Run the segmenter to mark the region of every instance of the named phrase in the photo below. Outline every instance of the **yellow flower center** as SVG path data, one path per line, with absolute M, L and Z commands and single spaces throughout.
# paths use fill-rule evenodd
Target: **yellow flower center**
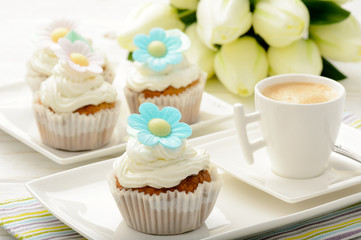
M 78 65 L 83 66 L 87 66 L 89 65 L 89 61 L 88 61 L 87 57 L 80 53 L 71 53 L 70 56 L 71 61 Z
M 164 137 L 168 136 L 171 132 L 171 128 L 170 124 L 166 121 L 162 119 L 156 118 L 149 120 L 148 127 L 149 131 L 154 135 L 160 137 Z
M 64 37 L 68 34 L 69 30 L 66 28 L 56 28 L 51 34 L 51 38 L 53 42 L 57 43 L 59 39 Z
M 152 41 L 148 46 L 147 51 L 148 49 L 149 54 L 155 57 L 163 57 L 167 52 L 167 48 L 165 44 L 163 42 L 159 41 Z

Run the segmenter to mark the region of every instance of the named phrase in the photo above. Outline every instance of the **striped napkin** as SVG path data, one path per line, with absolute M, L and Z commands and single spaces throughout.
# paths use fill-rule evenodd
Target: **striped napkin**
M 18 239 L 31 239 L 35 240 L 56 239 L 86 239 L 57 219 L 50 213 L 36 200 L 32 197 L 26 197 L 7 201 L 0 203 L 0 225 L 9 233 Z M 270 240 L 287 239 L 291 240 L 302 239 L 326 239 L 330 240 L 355 238 L 361 236 L 361 202 L 348 207 L 324 214 L 320 216 L 277 228 L 269 231 L 244 238 L 251 240 L 260 240 L 265 239 Z
M 243 239 L 252 240 L 277 240 L 281 239 L 296 240 L 314 239 L 331 240 L 349 239 L 359 237 L 361 236 L 361 202 L 336 211 L 327 213 L 317 217 L 284 226 L 262 233 L 258 233 L 252 236 L 249 236 Z
M 43 239 L 41 240 L 50 239 L 85 239 L 83 237 L 60 221 L 50 213 L 36 200 L 32 197 L 25 197 L 17 199 L 9 200 L 0 203 L 0 225 L 10 234 L 19 239 Z
M 30 196 L 0 202 L 0 225 L 10 234 L 19 239 L 84 239 L 83 237 L 60 221 L 50 213 L 36 200 Z M 323 214 L 319 216 L 270 230 L 250 236 L 243 239 L 257 240 L 266 239 L 287 239 L 291 240 L 308 239 L 326 239 L 331 240 L 361 237 L 361 202 L 351 206 Z M 361 119 L 352 114 L 345 113 L 343 117 L 343 122 L 357 129 L 361 129 Z
M 361 118 L 357 115 L 345 112 L 343 116 L 343 123 L 344 123 L 348 125 L 357 129 L 361 129 Z

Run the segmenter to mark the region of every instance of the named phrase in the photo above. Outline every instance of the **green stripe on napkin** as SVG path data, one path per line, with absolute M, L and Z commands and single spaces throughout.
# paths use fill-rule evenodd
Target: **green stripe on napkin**
M 57 219 L 49 212 L 36 200 L 32 196 L 23 198 L 8 200 L 0 203 L 0 225 L 10 234 L 19 239 L 84 239 L 83 237 Z
M 280 240 L 278 239 L 288 240 L 325 239 L 330 240 L 349 239 L 361 236 L 361 202 L 348 207 L 324 214 L 320 216 L 284 226 L 261 233 L 250 236 L 244 239 L 251 240 Z

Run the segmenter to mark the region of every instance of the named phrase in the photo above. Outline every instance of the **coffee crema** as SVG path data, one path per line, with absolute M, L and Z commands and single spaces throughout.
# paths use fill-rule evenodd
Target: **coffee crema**
M 317 83 L 303 82 L 288 82 L 286 83 L 275 84 L 265 88 L 262 92 L 263 95 L 274 100 L 287 103 L 302 104 L 310 104 L 326 102 L 331 100 L 337 98 L 338 94 L 334 89 L 324 84 Z

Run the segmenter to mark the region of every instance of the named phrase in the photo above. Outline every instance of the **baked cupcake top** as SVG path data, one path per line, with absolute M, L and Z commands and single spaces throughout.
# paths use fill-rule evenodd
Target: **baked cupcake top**
M 154 28 L 150 31 L 149 36 L 142 34 L 138 34 L 134 39 L 134 43 L 139 49 L 133 52 L 133 57 L 135 61 L 132 69 L 127 79 L 127 86 L 131 89 L 139 92 L 146 89 L 154 91 L 161 91 L 170 86 L 176 88 L 185 87 L 199 78 L 200 72 L 198 66 L 191 64 L 183 53 L 185 51 L 190 47 L 190 39 L 178 29 L 174 29 L 166 31 L 160 28 Z
M 186 138 L 190 136 L 192 132 L 190 126 L 184 123 L 180 122 L 181 114 L 177 109 L 172 107 L 166 107 L 159 111 L 158 107 L 151 103 L 143 103 L 139 108 L 140 114 L 133 114 L 128 117 L 128 126 L 137 133 L 129 139 L 125 153 L 115 161 L 113 166 L 117 179 L 122 186 L 128 188 L 138 188 L 146 186 L 157 188 L 168 188 L 176 186 L 184 179 L 189 176 L 198 174 L 200 171 L 208 168 L 210 163 L 208 154 L 203 150 L 194 148 L 187 142 Z
M 80 39 L 73 42 L 65 38 L 61 38 L 58 42 L 57 47 L 53 51 L 59 59 L 52 72 L 52 76 L 43 82 L 41 84 L 39 92 L 41 103 L 59 113 L 72 112 L 87 105 L 97 105 L 104 102 L 109 103 L 116 101 L 117 93 L 112 85 L 104 81 L 104 78 L 101 74 L 103 70 L 101 66 L 105 60 L 101 57 L 93 52 L 88 44 Z

